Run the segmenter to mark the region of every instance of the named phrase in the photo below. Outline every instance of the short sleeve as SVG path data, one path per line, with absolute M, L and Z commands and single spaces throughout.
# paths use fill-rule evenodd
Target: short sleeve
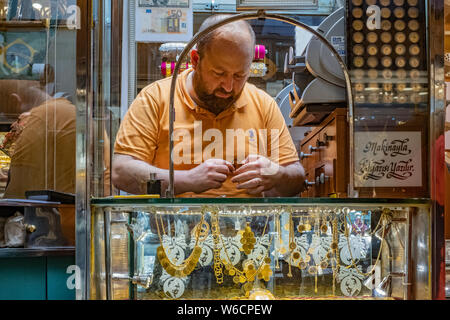
M 160 116 L 159 107 L 152 96 L 153 86 L 145 88 L 141 91 L 131 105 L 122 122 L 116 137 L 114 152 L 120 154 L 129 155 L 146 162 L 152 163 L 155 155 L 160 128 Z

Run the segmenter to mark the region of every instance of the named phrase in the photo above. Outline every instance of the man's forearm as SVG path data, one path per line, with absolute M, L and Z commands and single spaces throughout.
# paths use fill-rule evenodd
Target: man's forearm
M 304 177 L 305 175 L 303 167 L 298 163 L 293 163 L 286 166 L 280 167 L 280 182 L 275 185 L 271 190 L 264 192 L 265 197 L 286 197 L 298 195 L 304 188 Z
M 116 155 L 115 156 L 113 167 L 113 182 L 116 187 L 131 194 L 146 194 L 146 183 L 149 179 L 151 173 L 155 173 L 157 179 L 161 180 L 161 188 L 163 196 L 169 185 L 169 170 L 161 169 L 153 166 L 143 161 L 128 156 Z M 174 171 L 174 189 L 176 195 L 190 191 L 190 182 L 187 176 L 187 171 Z

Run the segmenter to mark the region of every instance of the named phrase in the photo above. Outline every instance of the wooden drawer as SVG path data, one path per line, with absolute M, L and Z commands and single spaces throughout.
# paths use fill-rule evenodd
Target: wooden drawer
M 339 108 L 333 112 L 301 142 L 300 151 L 301 162 L 304 167 L 306 175 L 306 179 L 310 185 L 302 194 L 303 197 L 346 197 L 347 193 L 349 172 L 348 140 L 347 110 L 343 108 Z

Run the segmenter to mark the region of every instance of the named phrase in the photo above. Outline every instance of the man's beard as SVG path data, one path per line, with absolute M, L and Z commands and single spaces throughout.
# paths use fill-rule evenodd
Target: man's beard
M 197 72 L 197 78 L 195 74 L 194 75 L 193 84 L 195 92 L 202 105 L 200 106 L 217 115 L 228 108 L 238 99 L 242 92 L 242 89 L 237 95 L 233 92 L 226 92 L 220 88 L 213 91 L 213 93 L 209 94 L 206 89 L 204 85 L 204 81 L 200 77 L 200 76 Z M 220 93 L 224 95 L 229 94 L 231 95 L 227 98 L 221 98 L 216 96 L 215 93 Z

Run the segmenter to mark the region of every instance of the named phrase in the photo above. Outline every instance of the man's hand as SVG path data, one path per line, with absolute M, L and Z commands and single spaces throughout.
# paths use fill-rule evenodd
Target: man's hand
M 248 194 L 255 195 L 260 194 L 265 191 L 272 190 L 279 182 L 280 184 L 285 169 L 267 158 L 259 155 L 251 155 L 245 159 L 242 167 L 235 171 L 235 176 L 230 180 L 234 183 L 238 183 L 237 189 L 247 189 Z
M 233 173 L 235 169 L 231 163 L 225 160 L 219 159 L 209 159 L 204 162 L 196 167 L 192 169 L 187 172 L 188 181 L 190 181 L 191 187 L 191 191 L 197 193 L 201 193 L 210 189 L 216 189 L 221 187 L 223 182 L 227 179 L 227 177 Z

